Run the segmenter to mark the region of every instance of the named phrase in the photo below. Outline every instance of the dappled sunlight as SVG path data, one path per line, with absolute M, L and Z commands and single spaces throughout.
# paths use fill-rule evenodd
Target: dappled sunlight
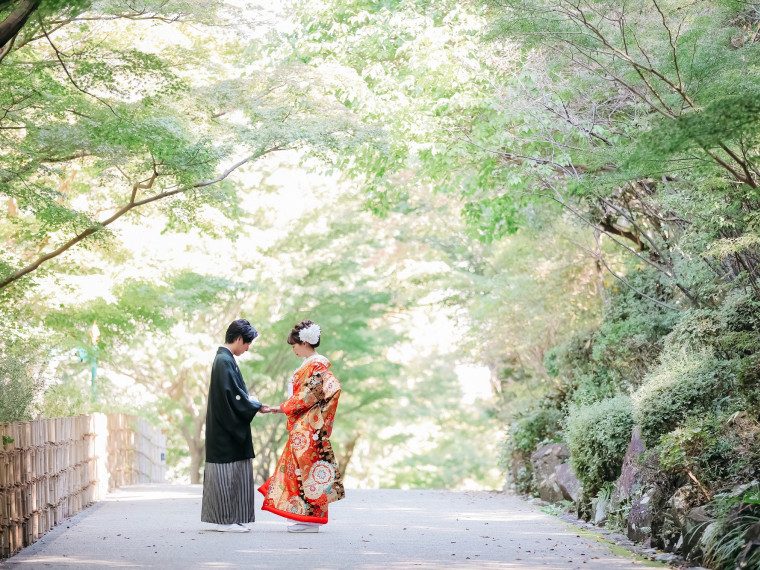
M 106 495 L 103 501 L 110 502 L 129 501 L 131 502 L 169 500 L 179 499 L 200 500 L 202 493 L 202 485 L 191 486 L 185 485 L 165 485 L 157 484 L 155 485 L 134 485 L 122 487 Z
M 38 565 L 55 567 L 70 566 L 74 567 L 119 568 L 137 568 L 142 566 L 141 564 L 122 561 L 116 561 L 110 560 L 106 557 L 101 558 L 74 556 L 67 555 L 58 557 L 54 556 L 37 556 L 32 559 L 22 559 L 17 557 L 12 560 L 12 564 L 21 567 L 38 567 Z
M 420 510 L 420 508 L 411 506 L 405 507 L 388 505 L 386 509 L 387 512 L 415 512 Z
M 566 529 L 565 524 L 516 499 L 497 494 L 430 491 L 368 490 L 349 492 L 348 498 L 331 506 L 330 521 L 317 534 L 294 535 L 287 532 L 289 521 L 258 509 L 249 533 L 221 533 L 200 522 L 200 486 L 136 485 L 121 489 L 122 500 L 109 501 L 81 513 L 67 524 L 58 526 L 45 538 L 14 558 L 20 567 L 33 567 L 37 564 L 71 568 L 85 567 L 121 568 L 155 566 L 170 568 L 273 568 L 307 565 L 318 568 L 435 568 L 464 565 L 479 568 L 542 568 L 570 570 L 576 567 L 566 561 L 575 558 L 589 558 L 584 570 L 634 569 L 625 559 L 611 557 L 604 546 Z
M 0 559 L 29 548 L 41 566 L 115 567 L 181 560 L 194 567 L 261 566 L 303 556 L 319 568 L 351 555 L 352 567 L 402 568 L 405 559 L 425 569 L 445 566 L 628 569 L 628 561 L 605 555 L 555 562 L 566 551 L 583 555 L 584 539 L 549 513 L 569 506 L 644 543 L 695 558 L 706 565 L 760 566 L 760 545 L 739 542 L 756 518 L 760 423 L 760 23 L 759 1 L 507 0 L 503 2 L 322 0 L 0 1 Z M 292 516 L 306 517 L 329 511 L 329 525 L 313 536 L 287 534 L 287 522 L 266 511 L 245 535 L 198 522 L 209 462 L 241 461 Z M 306 318 L 320 325 L 313 344 L 341 385 L 340 407 L 323 418 L 294 411 L 319 392 L 319 374 L 309 382 L 294 373 L 306 355 L 288 343 L 289 330 Z M 230 321 L 247 319 L 259 333 L 233 361 L 236 402 L 209 377 Z M 77 436 L 58 426 L 47 440 L 36 424 L 75 422 L 112 413 L 131 418 L 112 430 L 95 424 Z M 500 490 L 553 502 L 545 512 Z M 324 464 L 277 463 L 285 450 Z M 692 530 L 692 510 L 701 508 L 715 521 Z M 208 476 L 204 519 L 214 501 Z M 183 483 L 177 486 L 125 484 L 135 481 Z M 724 506 L 723 492 L 743 504 Z
M 516 513 L 513 511 L 496 512 L 490 511 L 474 512 L 470 511 L 465 514 L 460 515 L 456 513 L 444 515 L 441 520 L 452 520 L 454 519 L 464 521 L 509 522 L 532 521 L 542 519 L 548 515 L 538 512 L 528 512 Z

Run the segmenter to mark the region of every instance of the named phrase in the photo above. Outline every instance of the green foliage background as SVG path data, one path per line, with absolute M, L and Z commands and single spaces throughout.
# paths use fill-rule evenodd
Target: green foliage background
M 566 441 L 588 506 L 596 493 L 609 493 L 635 423 L 656 460 L 658 486 L 693 487 L 693 506 L 760 476 L 760 280 L 760 113 L 760 4 L 748 2 L 510 0 L 499 2 L 329 0 L 316 5 L 293 0 L 278 10 L 260 11 L 218 3 L 148 2 L 137 19 L 126 2 L 46 4 L 0 59 L 0 196 L 7 205 L 0 214 L 5 246 L 0 263 L 3 419 L 104 409 L 134 410 L 167 428 L 176 477 L 201 478 L 208 356 L 230 319 L 247 315 L 263 334 L 242 366 L 254 395 L 277 404 L 295 362 L 283 340 L 291 326 L 306 316 L 323 324 L 324 348 L 345 388 L 335 437 L 341 459 L 360 485 L 410 487 L 502 487 L 496 457 L 508 472 L 543 442 Z M 268 474 L 286 435 L 277 417 L 256 423 L 257 478 Z M 473 399 L 460 365 L 478 365 L 492 395 Z M 536 491 L 526 465 L 513 483 L 522 492 Z M 96 398 L 88 381 L 93 360 L 99 367 Z M 102 333 L 96 350 L 87 336 L 94 321 Z

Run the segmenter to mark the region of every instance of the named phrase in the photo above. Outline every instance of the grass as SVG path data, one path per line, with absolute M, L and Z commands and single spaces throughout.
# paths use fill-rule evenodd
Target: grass
M 658 568 L 671 568 L 666 564 L 658 561 L 654 561 L 647 558 L 616 544 L 600 535 L 586 529 L 583 529 L 569 522 L 568 526 L 574 530 L 578 536 L 585 538 L 593 539 L 600 543 L 604 544 L 614 555 L 628 558 L 640 563 L 645 567 Z

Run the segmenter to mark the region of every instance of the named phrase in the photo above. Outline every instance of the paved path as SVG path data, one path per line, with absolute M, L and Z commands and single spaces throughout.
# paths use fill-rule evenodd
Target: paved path
M 643 563 L 614 555 L 605 544 L 579 535 L 577 529 L 519 499 L 495 493 L 383 490 L 348 490 L 346 499 L 330 506 L 330 522 L 319 534 L 300 535 L 286 533 L 286 520 L 259 510 L 251 533 L 235 534 L 201 531 L 206 525 L 200 522 L 201 486 L 139 485 L 123 488 L 54 529 L 38 542 L 0 565 L 2 569 L 80 568 L 250 568 L 319 570 L 324 569 L 378 569 L 463 567 L 492 569 L 595 570 L 631 570 L 644 567 Z

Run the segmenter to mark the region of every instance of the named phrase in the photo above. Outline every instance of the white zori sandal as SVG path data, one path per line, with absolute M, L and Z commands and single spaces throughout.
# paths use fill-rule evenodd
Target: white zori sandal
M 250 532 L 251 529 L 239 523 L 227 525 L 218 525 L 214 530 L 221 532 L 241 533 L 245 533 Z
M 318 533 L 321 525 L 313 523 L 297 523 L 287 527 L 288 532 L 297 533 Z

